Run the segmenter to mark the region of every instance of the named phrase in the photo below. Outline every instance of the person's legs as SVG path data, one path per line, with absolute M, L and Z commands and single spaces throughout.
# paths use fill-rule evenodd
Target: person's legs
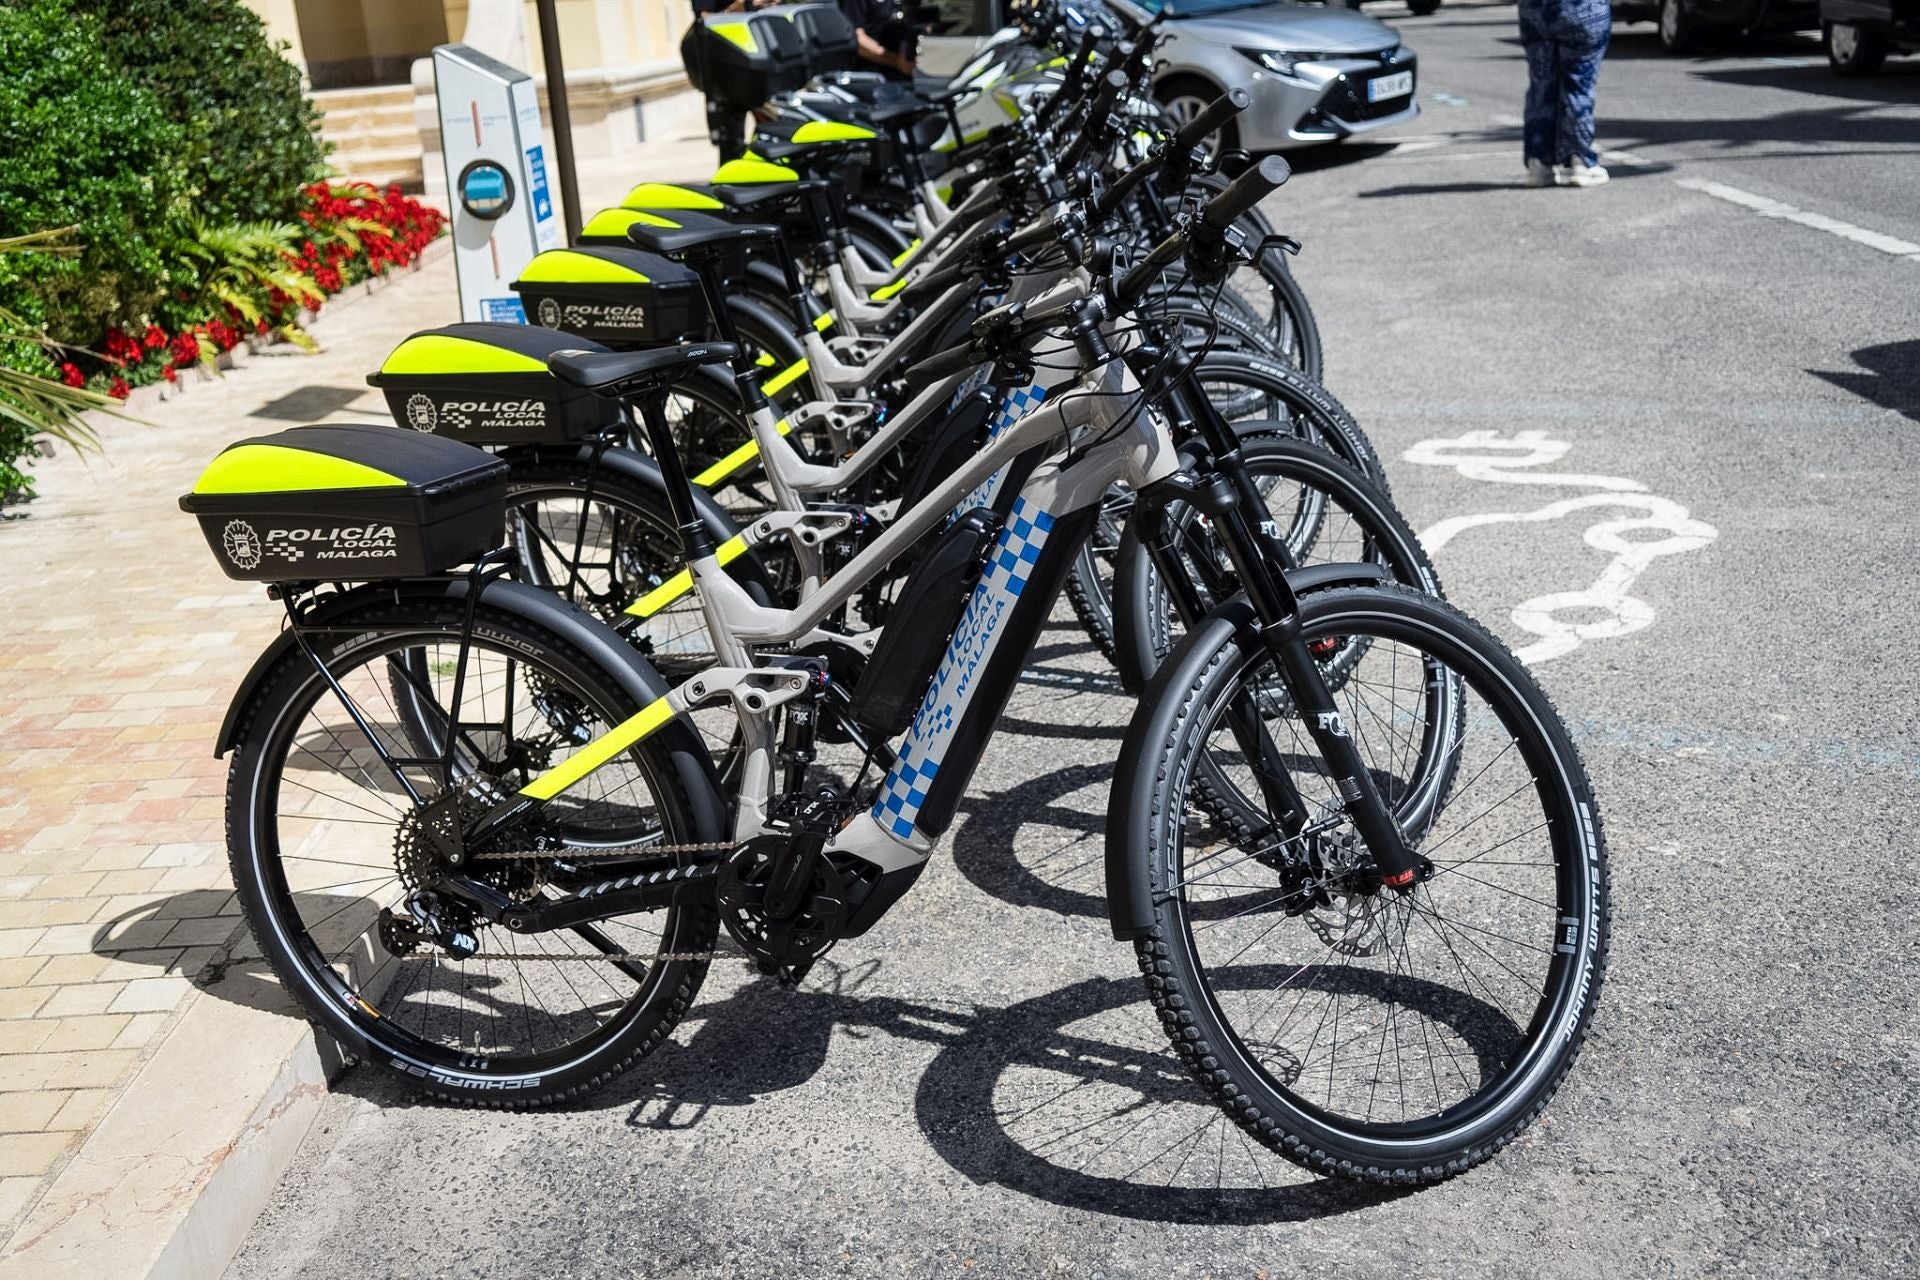
M 1594 99 L 1596 82 L 1610 38 L 1611 16 L 1609 4 L 1583 1 L 1566 5 L 1554 32 L 1558 55 L 1559 82 L 1554 144 L 1552 154 L 1555 165 L 1593 168 L 1599 163 L 1594 147 Z
M 1530 168 L 1536 162 L 1547 167 L 1555 163 L 1558 125 L 1557 98 L 1561 79 L 1556 41 L 1548 28 L 1544 6 L 1540 0 L 1521 0 L 1518 9 L 1522 45 L 1527 60 L 1529 77 L 1523 112 L 1523 155 Z

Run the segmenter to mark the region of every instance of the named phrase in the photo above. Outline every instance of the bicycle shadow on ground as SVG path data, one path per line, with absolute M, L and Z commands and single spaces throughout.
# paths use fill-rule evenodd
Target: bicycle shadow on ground
M 800 990 L 781 989 L 768 980 L 750 982 L 725 999 L 697 1007 L 687 1027 L 628 1077 L 647 1080 L 644 1096 L 619 1081 L 589 1106 L 628 1105 L 627 1123 L 636 1130 L 688 1129 L 710 1121 L 716 1108 L 743 1107 L 812 1081 L 840 1036 L 858 1040 L 884 1036 L 938 1047 L 915 1090 L 915 1118 L 929 1145 L 951 1166 L 976 1184 L 993 1184 L 1062 1207 L 1151 1222 L 1261 1225 L 1337 1216 L 1406 1194 L 1311 1177 L 1242 1137 L 1172 1056 L 1138 980 L 1093 978 L 1002 1008 L 919 1002 L 866 991 L 882 964 L 876 958 L 850 967 L 825 960 Z
M 1863 347 L 1850 354 L 1860 369 L 1847 371 L 1807 370 L 1811 374 L 1873 403 L 1900 413 L 1910 419 L 1920 423 L 1920 339 Z
M 696 1006 L 673 1036 L 639 1066 L 562 1110 L 624 1115 L 635 1136 L 692 1129 L 812 1083 L 842 1039 L 887 1038 L 934 1048 L 912 1095 L 915 1121 L 933 1151 L 963 1176 L 1059 1206 L 1139 1221 L 1190 1224 L 1264 1225 L 1320 1219 L 1371 1207 L 1410 1193 L 1316 1178 L 1255 1143 L 1208 1099 L 1171 1051 L 1139 980 L 1094 976 L 1003 1007 L 916 1000 L 879 992 L 880 958 L 847 965 L 829 956 L 797 990 L 758 978 Z M 1387 973 L 1327 969 L 1313 980 L 1319 989 L 1387 1001 L 1451 1025 L 1490 1070 L 1489 1046 L 1513 1032 L 1502 1015 L 1461 995 Z M 193 978 L 209 996 L 296 1015 L 265 964 L 243 944 Z M 432 1105 L 383 1072 L 345 1070 L 332 1087 L 390 1110 Z M 225 894 L 209 892 L 140 907 L 141 918 L 158 921 L 206 908 Z M 1238 969 L 1227 985 L 1267 990 L 1299 969 Z

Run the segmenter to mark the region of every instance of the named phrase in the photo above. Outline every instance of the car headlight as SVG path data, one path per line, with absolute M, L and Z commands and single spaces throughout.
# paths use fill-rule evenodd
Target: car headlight
M 1273 50 L 1236 47 L 1236 51 L 1265 69 L 1281 75 L 1294 75 L 1299 64 L 1322 60 L 1339 55 L 1320 53 L 1285 52 Z

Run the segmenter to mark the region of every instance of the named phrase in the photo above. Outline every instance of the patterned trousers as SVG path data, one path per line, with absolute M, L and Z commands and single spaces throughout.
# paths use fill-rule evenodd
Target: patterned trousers
M 1608 0 L 1519 0 L 1519 20 L 1522 42 L 1530 71 L 1524 111 L 1524 157 L 1551 165 L 1568 164 L 1576 157 L 1590 165 L 1598 163 L 1594 149 L 1594 87 L 1610 38 L 1611 10 Z

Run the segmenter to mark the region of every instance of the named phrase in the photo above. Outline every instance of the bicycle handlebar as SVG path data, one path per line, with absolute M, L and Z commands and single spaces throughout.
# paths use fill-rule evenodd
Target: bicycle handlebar
M 1265 158 L 1257 165 L 1247 170 L 1224 191 L 1207 203 L 1201 216 L 1202 224 L 1216 231 L 1224 231 L 1243 214 L 1285 183 L 1290 177 L 1291 169 L 1286 160 L 1277 155 Z
M 1096 25 L 1089 25 L 1078 48 L 1071 56 L 1070 63 L 1060 86 L 1043 105 L 1036 117 L 1036 123 L 1042 127 L 1046 126 L 1069 98 L 1077 97 L 1096 48 L 1103 35 L 1103 29 Z
M 1184 149 L 1192 149 L 1234 117 L 1248 108 L 1252 99 L 1244 88 L 1234 88 L 1211 103 L 1175 134 L 1172 145 Z
M 1106 74 L 1077 136 L 1060 158 L 1055 170 L 1059 174 L 1070 174 L 1079 168 L 1103 130 L 1103 122 L 1130 82 L 1124 74 L 1116 70 Z

